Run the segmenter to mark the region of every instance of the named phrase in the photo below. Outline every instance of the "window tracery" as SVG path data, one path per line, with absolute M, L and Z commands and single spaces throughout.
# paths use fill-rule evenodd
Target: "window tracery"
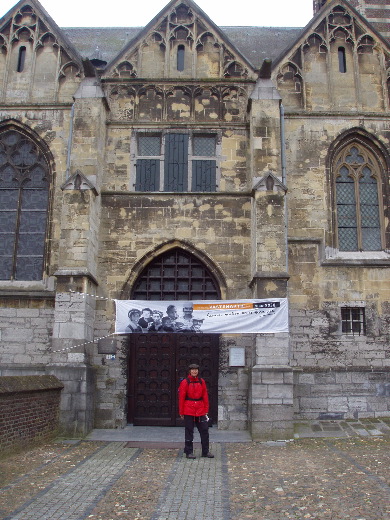
M 374 52 L 375 44 L 375 42 L 372 37 L 368 36 L 369 35 L 365 35 L 359 39 L 357 43 L 357 52 L 360 54 L 365 54 L 363 53 L 371 54 Z
M 137 72 L 134 66 L 128 61 L 123 61 L 117 66 L 115 70 L 116 74 L 115 75 L 122 77 L 135 77 L 137 76 Z
M 49 199 L 49 166 L 42 152 L 36 143 L 26 135 L 13 128 L 7 128 L 0 133 L 0 280 L 41 280 L 43 276 L 44 258 Z
M 382 220 L 383 208 L 381 202 L 381 172 L 380 165 L 372 152 L 358 141 L 352 141 L 339 152 L 335 158 L 334 165 L 334 182 L 337 228 L 337 234 L 338 250 L 343 251 L 378 251 L 383 249 Z
M 58 42 L 54 35 L 50 32 L 45 32 L 47 33 L 42 34 L 37 41 L 36 46 L 37 50 L 41 47 L 43 47 L 50 46 L 58 48 L 59 46 Z
M 3 28 L 0 37 L 0 48 L 6 53 L 14 53 L 14 70 L 19 72 L 21 68 L 26 69 L 34 66 L 42 50 L 49 52 L 50 50 L 56 55 L 60 53 L 59 61 L 60 65 L 59 70 L 54 66 L 53 80 L 62 83 L 63 79 L 70 75 L 72 78 L 80 76 L 81 64 L 77 56 L 72 56 L 68 54 L 64 47 L 44 20 L 40 16 L 36 9 L 33 6 L 25 5 L 20 8 Z M 20 56 L 20 48 L 25 56 L 25 63 L 22 67 Z M 75 72 L 69 70 L 70 63 Z M 25 46 L 25 50 L 21 48 Z
M 323 18 L 314 29 L 313 33 L 293 49 L 287 61 L 280 64 L 276 76 L 277 81 L 285 106 L 301 107 L 309 109 L 324 109 L 320 104 L 321 97 L 327 99 L 336 106 L 345 106 L 346 92 L 349 88 L 346 83 L 349 82 L 351 91 L 355 89 L 352 76 L 354 67 L 358 67 L 356 78 L 356 92 L 352 93 L 349 101 L 350 105 L 363 105 L 364 109 L 385 108 L 389 101 L 385 100 L 383 95 L 386 90 L 385 82 L 375 83 L 370 102 L 369 88 L 375 77 L 379 77 L 382 59 L 387 60 L 388 56 L 385 47 L 370 34 L 367 28 L 344 6 L 336 5 Z M 318 89 L 316 84 L 317 63 L 321 69 L 325 82 L 329 82 L 333 71 L 347 72 L 343 79 L 344 82 L 338 90 L 331 87 L 327 90 L 323 88 L 323 82 L 318 82 Z M 300 80 L 294 85 L 286 70 L 289 67 L 296 68 L 299 73 L 295 78 Z M 334 54 L 334 58 L 327 56 L 320 62 L 320 54 Z M 295 96 L 291 96 L 292 91 L 299 95 L 299 103 Z M 313 57 L 314 51 L 318 59 Z
M 328 52 L 328 46 L 326 42 L 322 36 L 316 32 L 310 35 L 303 44 L 302 47 L 305 52 L 308 48 L 313 47 L 318 49 L 318 52 Z
M 137 44 L 121 57 L 122 63 L 127 62 L 134 68 L 127 77 L 156 77 L 156 69 L 158 77 L 193 77 L 194 69 L 196 77 L 226 77 L 247 78 L 250 74 L 250 68 L 232 48 L 228 48 L 219 41 L 217 34 L 192 12 L 191 7 L 181 4 L 175 8 L 162 20 Z M 124 72 L 117 69 L 121 66 L 117 64 L 106 71 L 107 77 L 125 77 Z M 183 66 L 183 53 L 185 57 Z M 203 54 L 207 54 L 207 60 Z
M 221 120 L 242 122 L 246 120 L 247 114 L 246 110 L 248 95 L 247 89 L 224 84 L 200 85 L 189 86 L 177 85 L 157 85 L 153 84 L 141 85 L 133 85 L 121 83 L 108 88 L 107 92 L 113 119 L 124 120 L 156 121 L 173 120 L 184 117 L 189 120 L 202 121 L 214 121 Z
M 70 61 L 65 63 L 61 66 L 59 73 L 59 77 L 60 79 L 68 77 L 76 77 L 80 76 L 80 69 L 78 65 L 74 62 Z
M 200 51 L 208 44 L 212 44 L 213 45 L 218 49 L 222 46 L 220 44 L 214 35 L 211 32 L 207 31 L 198 36 L 198 37 L 196 45 L 197 50 Z

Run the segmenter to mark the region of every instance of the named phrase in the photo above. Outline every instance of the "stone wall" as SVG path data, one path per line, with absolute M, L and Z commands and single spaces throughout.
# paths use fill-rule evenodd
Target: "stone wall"
M 18 297 L 15 293 L 8 296 L 0 295 L 0 364 L 3 368 L 8 364 L 46 364 L 50 362 L 51 356 L 49 346 L 53 327 L 54 303 L 54 297 L 49 293 L 38 298 L 34 297 L 28 297 L 28 293 Z
M 218 418 L 212 418 L 215 424 L 218 422 L 218 429 L 245 430 L 249 428 L 249 411 L 250 407 L 249 398 L 250 373 L 253 362 L 254 337 L 251 335 L 223 335 L 220 339 L 218 393 Z M 235 348 L 240 347 L 245 349 L 245 366 L 241 367 L 229 366 L 229 359 L 230 348 Z
M 249 265 L 241 259 L 250 257 L 249 229 L 250 225 L 250 197 L 245 193 L 232 195 L 224 194 L 206 194 L 202 196 L 187 194 L 113 194 L 103 193 L 103 200 L 101 269 L 100 277 L 107 296 L 114 298 L 127 297 L 129 289 L 127 283 L 133 279 L 137 263 L 143 265 L 150 254 L 163 250 L 163 246 L 175 244 L 205 257 L 220 270 L 221 284 L 225 285 L 223 297 L 245 298 L 250 296 L 249 282 L 250 278 Z
M 292 366 L 305 368 L 328 369 L 337 369 L 341 367 L 345 370 L 365 367 L 369 369 L 390 369 L 389 344 L 389 335 L 385 332 L 387 321 L 386 316 L 381 316 L 376 308 L 372 309 L 365 307 L 366 311 L 367 327 L 366 335 L 347 335 L 341 333 L 340 318 L 340 311 L 337 302 L 329 302 L 329 308 L 324 304 L 322 311 L 304 310 L 299 311 L 292 309 L 290 313 L 291 325 L 291 342 L 293 349 Z M 376 325 L 375 330 L 371 329 L 372 324 Z
M 334 369 L 329 369 L 325 371 L 306 368 L 294 372 L 294 392 L 295 414 L 296 419 L 342 419 L 390 416 L 390 369 L 366 368 L 346 368 L 339 367 Z

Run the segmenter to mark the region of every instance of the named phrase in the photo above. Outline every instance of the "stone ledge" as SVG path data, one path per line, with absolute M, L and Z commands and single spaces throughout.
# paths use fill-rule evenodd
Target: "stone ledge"
M 16 290 L 18 291 L 6 290 L 0 290 L 0 300 L 6 300 L 15 299 L 13 300 L 21 299 L 25 300 L 29 299 L 40 300 L 53 300 L 54 302 L 55 296 L 55 291 L 35 291 L 27 289 L 26 291 Z
M 60 278 L 58 277 L 63 277 L 67 278 L 74 277 L 82 278 L 85 277 L 92 281 L 96 286 L 100 285 L 95 277 L 89 270 L 80 268 L 59 268 L 54 274 L 55 277 Z
M 379 266 L 390 267 L 390 259 L 370 259 L 366 258 L 362 259 L 349 259 L 335 258 L 333 259 L 326 259 L 321 261 L 320 265 L 324 267 L 342 266 L 345 267 L 368 267 L 372 266 L 375 267 Z
M 53 375 L 32 375 L 28 376 L 0 376 L 0 395 L 20 393 L 26 393 L 59 389 L 63 389 L 64 387 L 63 383 L 58 378 Z
M 272 372 L 291 372 L 293 371 L 293 367 L 286 365 L 257 365 L 253 366 L 252 371 L 267 372 L 267 371 Z
M 363 366 L 336 366 L 332 367 L 304 366 L 292 366 L 294 372 L 310 373 L 313 372 L 318 373 L 318 372 L 322 373 L 327 374 L 335 372 L 339 373 L 358 372 L 366 372 L 375 373 L 390 372 L 390 367 L 388 366 L 379 367 Z

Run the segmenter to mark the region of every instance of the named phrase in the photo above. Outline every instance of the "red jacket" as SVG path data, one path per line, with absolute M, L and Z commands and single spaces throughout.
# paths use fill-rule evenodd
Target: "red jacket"
M 207 414 L 209 410 L 209 402 L 207 389 L 205 381 L 202 378 L 189 376 L 181 381 L 179 388 L 179 415 L 201 416 Z M 190 382 L 188 384 L 187 378 Z

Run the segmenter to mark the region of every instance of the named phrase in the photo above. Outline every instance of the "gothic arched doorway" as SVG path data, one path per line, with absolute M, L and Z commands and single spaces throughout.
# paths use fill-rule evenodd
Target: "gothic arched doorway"
M 186 369 L 190 363 L 198 363 L 201 367 L 201 374 L 208 386 L 210 398 L 210 418 L 217 420 L 219 336 L 215 334 L 192 333 L 188 332 L 176 333 L 150 333 L 130 334 L 128 341 L 129 350 L 128 411 L 128 421 L 136 425 L 158 425 L 173 426 L 182 424 L 177 412 L 177 391 L 180 380 L 186 376 Z M 211 271 L 195 256 L 179 248 L 175 248 L 158 256 L 144 268 L 138 277 L 130 294 L 130 299 L 153 301 L 176 301 L 179 315 L 182 311 L 179 301 L 187 302 L 193 300 L 220 300 L 219 287 Z

